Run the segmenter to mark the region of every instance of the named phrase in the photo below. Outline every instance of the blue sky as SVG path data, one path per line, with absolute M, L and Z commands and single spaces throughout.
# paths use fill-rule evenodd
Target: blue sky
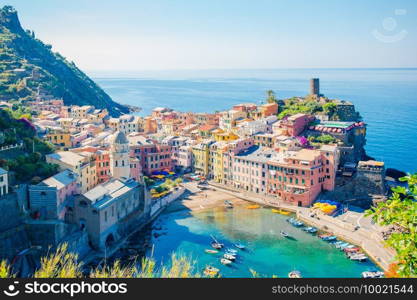
M 26 28 L 34 30 L 38 38 L 53 45 L 54 49 L 84 69 L 90 71 L 121 70 L 206 69 L 298 68 L 417 67 L 417 1 L 359 0 L 205 0 L 75 0 L 68 1 L 60 0 L 1 0 L 0 4 L 11 4 L 18 10 L 22 25 Z

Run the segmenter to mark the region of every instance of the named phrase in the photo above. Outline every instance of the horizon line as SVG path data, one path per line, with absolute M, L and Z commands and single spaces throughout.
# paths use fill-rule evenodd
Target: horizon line
M 415 67 L 287 67 L 265 68 L 198 68 L 194 69 L 190 68 L 166 69 L 104 69 L 85 69 L 85 72 L 144 72 L 167 71 L 237 71 L 235 70 L 244 71 L 269 70 L 417 70 L 417 66 Z

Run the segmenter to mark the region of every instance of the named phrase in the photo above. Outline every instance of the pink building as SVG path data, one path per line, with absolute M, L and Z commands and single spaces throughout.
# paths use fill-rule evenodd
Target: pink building
M 138 182 L 142 182 L 143 176 L 140 160 L 135 157 L 131 157 L 130 160 L 130 174 L 131 178 L 133 178 Z
M 227 143 L 227 150 L 223 156 L 223 168 L 224 174 L 222 183 L 226 185 L 233 183 L 233 164 L 234 156 L 248 149 L 254 145 L 253 138 L 243 138 Z
M 88 133 L 87 131 L 84 131 L 74 134 L 71 135 L 71 141 L 72 147 L 78 147 L 80 146 L 82 141 L 86 140 L 88 137 Z
M 72 197 L 80 193 L 79 186 L 77 183 L 77 175 L 69 170 L 65 170 L 51 177 L 46 179 L 37 185 L 31 185 L 29 188 L 29 198 L 31 214 L 34 219 L 55 219 L 64 220 L 67 211 L 71 205 L 68 201 L 70 201 Z
M 110 161 L 110 155 L 109 151 L 103 150 L 98 150 L 94 153 L 96 153 L 96 162 L 95 160 L 96 168 L 96 172 L 98 180 L 98 183 L 102 183 L 106 182 L 111 178 Z
M 283 120 L 277 124 L 278 127 L 285 130 L 285 134 L 289 136 L 297 136 L 304 131 L 311 122 L 315 119 L 314 116 L 309 115 L 300 113 L 292 116 L 290 116 L 285 120 Z
M 130 151 L 130 157 L 135 157 L 139 160 L 140 164 L 143 174 L 151 175 L 155 172 L 163 171 L 168 170 L 172 170 L 173 167 L 171 155 L 172 149 L 171 145 L 163 145 L 144 136 L 138 135 L 130 135 L 128 136 Z
M 232 108 L 232 110 L 235 110 L 245 112 L 249 112 L 257 110 L 257 105 L 253 103 L 243 103 L 235 105 Z
M 311 205 L 320 193 L 325 190 L 333 190 L 335 182 L 335 167 L 337 159 L 337 154 L 336 149 L 332 146 L 318 150 L 303 149 L 298 151 L 280 151 L 254 146 L 240 153 L 233 158 L 233 177 L 235 189 L 236 188 L 251 192 L 276 196 L 278 200 L 294 205 L 307 207 Z

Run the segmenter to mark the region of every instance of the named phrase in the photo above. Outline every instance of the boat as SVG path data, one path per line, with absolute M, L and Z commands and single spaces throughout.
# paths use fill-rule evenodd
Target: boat
M 288 274 L 289 279 L 290 278 L 301 278 L 302 276 L 301 277 L 301 272 L 296 270 L 292 271 Z
M 325 240 L 323 241 L 328 241 L 328 242 L 337 240 L 337 237 L 335 236 L 327 236 L 321 239 Z
M 348 253 L 355 253 L 361 250 L 359 249 L 361 248 L 355 247 L 351 248 L 346 248 L 342 250 L 347 254 Z
M 207 266 L 204 271 L 204 274 L 207 276 L 214 276 L 218 275 L 219 271 L 220 270 L 216 268 L 211 266 Z
M 348 246 L 342 245 L 340 248 L 340 250 L 344 251 L 343 250 L 345 249 L 357 247 L 351 244 L 346 245 Z
M 303 230 L 309 233 L 315 233 L 317 232 L 317 228 L 313 227 L 305 227 Z
M 280 231 L 281 236 L 286 237 L 290 237 L 290 236 L 287 232 L 283 231 Z
M 383 278 L 384 276 L 384 272 L 380 271 L 366 271 L 361 273 L 363 279 L 364 278 Z
M 237 258 L 235 257 L 237 256 L 230 254 L 227 253 L 223 255 L 224 258 L 229 260 L 233 261 Z
M 211 244 L 212 247 L 216 249 L 220 249 L 223 248 L 224 244 L 221 243 L 217 241 L 217 240 L 212 234 L 211 237 L 213 240 L 213 242 Z
M 227 208 L 233 208 L 233 205 L 230 201 L 226 200 L 225 199 L 224 203 Z
M 223 265 L 228 265 L 232 263 L 232 261 L 228 259 L 224 258 L 221 258 L 220 261 Z
M 354 254 L 350 256 L 349 255 L 350 260 L 363 262 L 364 260 L 365 262 L 368 258 L 365 254 L 361 253 L 356 253 Z
M 323 239 L 323 238 L 331 236 L 332 235 L 328 234 L 324 233 L 326 234 L 322 234 L 318 236 L 319 238 Z
M 227 248 L 226 251 L 226 253 L 235 254 L 237 254 L 238 250 L 230 248 Z
M 291 222 L 290 222 L 293 226 L 297 227 L 301 227 L 304 226 L 304 223 L 300 221 L 296 220 L 295 220 Z
M 206 249 L 205 248 L 205 252 L 209 254 L 217 254 L 219 251 L 218 250 Z
M 234 244 L 235 247 L 239 249 L 243 249 L 242 250 L 246 248 L 246 246 L 242 244 L 238 243 Z
M 256 209 L 260 208 L 260 205 L 255 205 L 257 204 L 253 205 L 246 206 L 247 209 Z
M 335 246 L 336 248 L 341 249 L 346 247 L 350 245 L 349 243 L 344 242 L 336 245 Z
M 214 249 L 221 249 L 223 247 L 222 244 L 216 242 L 212 242 L 211 245 Z
M 291 214 L 291 212 L 287 212 L 287 211 L 275 209 L 271 209 L 271 210 L 273 213 L 277 213 L 283 215 L 287 215 Z

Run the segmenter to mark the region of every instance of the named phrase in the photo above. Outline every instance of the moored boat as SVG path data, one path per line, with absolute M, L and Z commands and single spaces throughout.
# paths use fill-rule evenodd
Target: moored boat
M 366 271 L 361 273 L 363 279 L 364 278 L 383 278 L 384 276 L 384 272 L 380 271 Z
M 289 238 L 287 237 L 291 237 L 290 236 L 287 232 L 283 231 L 280 231 L 281 236 Z
M 346 248 L 342 250 L 347 254 L 348 253 L 355 253 L 361 250 L 359 249 L 361 248 L 355 247 L 351 248 Z
M 313 227 L 309 226 L 311 227 L 305 227 L 303 230 L 309 233 L 315 233 L 317 232 L 317 228 Z
M 226 253 L 235 254 L 237 254 L 238 250 L 230 248 L 227 248 L 226 251 Z
M 260 205 L 255 205 L 257 204 L 253 205 L 246 206 L 247 209 L 256 209 L 260 208 Z
M 296 270 L 292 271 L 288 274 L 289 279 L 290 278 L 301 278 L 302 276 L 301 277 L 301 272 Z
M 227 208 L 233 208 L 233 205 L 230 201 L 226 200 L 225 199 L 224 203 Z
M 207 277 L 208 276 L 212 277 L 218 275 L 219 271 L 220 270 L 216 268 L 211 266 L 207 266 L 204 271 L 204 273 Z
M 321 238 L 325 241 L 328 241 L 329 242 L 337 240 L 337 237 L 335 236 L 328 236 Z
M 220 261 L 223 265 L 228 265 L 232 263 L 232 261 L 228 259 L 224 258 L 221 258 Z
M 212 242 L 211 245 L 214 249 L 220 249 L 224 246 L 221 244 L 216 242 Z
M 237 258 L 235 257 L 237 256 L 227 253 L 223 255 L 224 258 L 229 260 L 233 261 Z
M 318 237 L 322 239 L 328 237 L 332 235 L 325 233 L 324 234 L 320 234 Z
M 275 213 L 283 215 L 288 215 L 292 213 L 290 212 L 279 209 L 271 209 L 272 212 Z
M 242 250 L 246 248 L 246 246 L 242 244 L 238 243 L 234 244 L 235 247 Z
M 358 261 L 362 262 L 367 260 L 368 258 L 365 254 L 361 253 L 356 253 L 354 254 L 349 256 L 349 259 L 354 261 Z
M 209 254 L 217 254 L 219 251 L 218 250 L 206 249 L 205 248 L 205 252 Z
M 351 244 L 345 242 L 341 243 L 334 246 L 339 249 L 343 249 L 343 248 L 348 246 Z

